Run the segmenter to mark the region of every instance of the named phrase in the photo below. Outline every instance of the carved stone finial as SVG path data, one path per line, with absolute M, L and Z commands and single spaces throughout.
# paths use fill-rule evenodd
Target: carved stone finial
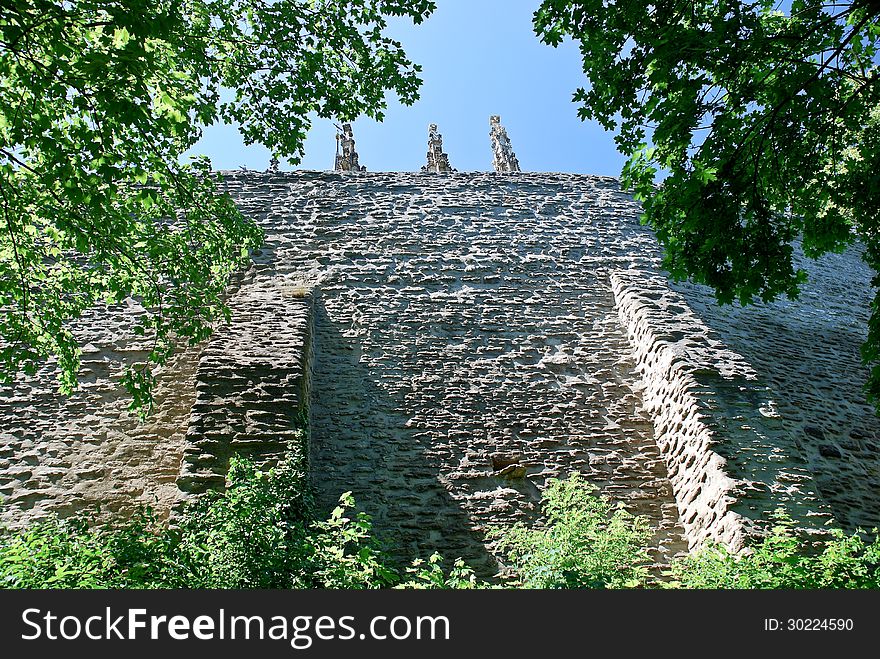
M 493 153 L 493 166 L 495 171 L 500 173 L 515 172 L 521 172 L 520 167 L 517 159 L 512 149 L 511 143 L 505 128 L 500 124 L 500 115 L 492 115 L 490 118 L 490 137 Z
M 344 123 L 336 135 L 337 143 L 337 150 L 335 162 L 335 171 L 352 171 L 359 172 L 366 171 L 366 167 L 359 164 L 358 155 L 355 149 L 355 141 L 353 137 L 353 131 L 350 123 Z
M 427 164 L 421 168 L 421 172 L 436 173 L 447 173 L 457 171 L 450 166 L 448 155 L 443 152 L 442 137 L 439 133 L 437 125 L 432 123 L 429 128 L 427 160 Z

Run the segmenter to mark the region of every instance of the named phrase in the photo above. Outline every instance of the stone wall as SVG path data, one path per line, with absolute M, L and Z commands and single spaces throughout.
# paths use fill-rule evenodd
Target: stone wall
M 195 376 L 201 347 L 195 347 L 178 353 L 158 375 L 155 393 L 156 409 L 145 423 L 127 409 L 130 400 L 119 381 L 126 365 L 143 359 L 151 347 L 129 329 L 143 311 L 135 304 L 126 304 L 89 311 L 75 330 L 84 345 L 79 389 L 70 398 L 58 393 L 54 364 L 45 364 L 33 378 L 21 375 L 11 384 L 0 388 L 0 494 L 3 498 L 0 519 L 6 525 L 19 525 L 53 511 L 61 515 L 100 506 L 102 514 L 124 513 L 139 505 L 148 505 L 165 515 L 178 500 L 177 480 L 189 415 L 195 396 Z
M 738 547 L 749 530 L 782 504 L 806 526 L 819 527 L 831 516 L 844 527 L 876 521 L 880 505 L 879 425 L 859 390 L 866 374 L 856 360 L 867 311 L 869 274 L 854 251 L 811 265 L 816 281 L 800 301 L 747 309 L 714 307 L 705 289 L 665 282 L 655 239 L 638 221 L 640 207 L 609 178 L 565 174 L 259 173 L 231 172 L 225 184 L 243 211 L 265 227 L 268 242 L 230 302 L 233 320 L 204 345 L 182 353 L 161 380 L 157 413 L 143 427 L 124 413 L 125 397 L 113 381 L 120 352 L 142 350 L 120 321 L 137 309 L 116 309 L 84 319 L 83 331 L 94 332 L 83 390 L 70 400 L 52 395 L 49 368 L 0 394 L 4 520 L 17 524 L 53 509 L 66 513 L 102 499 L 117 509 L 145 499 L 170 507 L 179 496 L 176 481 L 192 492 L 220 483 L 231 451 L 273 454 L 291 432 L 307 401 L 311 414 L 311 475 L 321 505 L 329 509 L 341 493 L 351 489 L 380 532 L 408 556 L 439 550 L 448 556 L 462 555 L 482 572 L 494 570 L 493 546 L 483 536 L 489 527 L 537 520 L 537 504 L 548 479 L 577 471 L 652 523 L 660 557 L 713 537 Z
M 797 300 L 785 299 L 744 308 L 736 306 L 719 307 L 705 287 L 679 283 L 673 288 L 686 298 L 691 308 L 725 345 L 742 356 L 755 372 L 758 384 L 738 393 L 738 409 L 714 413 L 726 434 L 732 435 L 745 430 L 764 439 L 748 451 L 739 448 L 729 459 L 754 464 L 762 453 L 781 464 L 798 465 L 812 476 L 809 488 L 816 491 L 828 506 L 836 522 L 848 531 L 880 527 L 880 420 L 862 392 L 868 375 L 860 360 L 859 349 L 866 337 L 870 300 L 875 295 L 870 285 L 871 269 L 861 260 L 861 249 L 857 247 L 840 254 L 828 254 L 816 262 L 799 258 L 811 277 Z M 793 502 L 802 495 L 802 486 L 782 476 L 772 481 L 762 469 L 756 479 L 766 498 Z
M 307 427 L 311 348 L 312 298 L 307 290 L 260 274 L 257 267 L 247 273 L 241 286 L 228 302 L 233 321 L 221 326 L 210 339 L 199 360 L 195 383 L 196 397 L 189 417 L 178 485 L 182 491 L 193 494 L 223 487 L 232 454 L 249 457 L 259 462 L 275 460 L 289 444 L 298 445 L 297 432 Z
M 322 504 L 329 509 L 342 491 L 352 490 L 361 507 L 373 515 L 377 528 L 411 555 L 439 550 L 490 570 L 494 559 L 481 538 L 488 526 L 535 520 L 541 489 L 548 479 L 578 471 L 652 521 L 658 531 L 657 542 L 673 552 L 683 547 L 674 498 L 653 435 L 652 423 L 634 389 L 638 379 L 607 279 L 611 269 L 637 263 L 650 268 L 658 261 L 652 236 L 637 225 L 638 206 L 619 191 L 613 179 L 568 175 L 422 174 L 296 174 L 266 178 L 261 175 L 230 174 L 227 187 L 245 211 L 266 228 L 271 273 L 316 289 L 312 401 L 312 477 Z
M 767 432 L 761 419 L 777 416 L 768 389 L 760 381 L 757 373 L 742 356 L 730 350 L 690 308 L 683 295 L 670 289 L 666 278 L 632 270 L 612 273 L 611 281 L 621 318 L 630 338 L 644 383 L 643 400 L 654 420 L 656 441 L 667 463 L 685 533 L 692 548 L 709 539 L 739 550 L 759 522 L 768 520 L 772 512 L 780 507 L 812 531 L 820 531 L 831 519 L 830 508 L 818 494 L 814 476 L 799 454 L 795 443 Z M 735 420 L 747 420 L 746 424 L 735 424 Z
M 165 516 L 189 495 L 223 486 L 230 455 L 248 455 L 262 462 L 274 460 L 306 423 L 311 349 L 312 298 L 308 290 L 265 275 L 260 253 L 254 266 L 234 283 L 228 302 L 233 321 L 219 325 L 207 343 L 179 351 L 157 374 L 154 410 L 144 422 L 127 409 L 129 398 L 118 382 L 126 365 L 144 358 L 150 346 L 129 330 L 143 310 L 135 304 L 92 310 L 76 330 L 85 345 L 79 390 L 69 398 L 56 393 L 55 367 L 48 363 L 33 377 L 22 376 L 0 393 L 0 492 L 3 496 L 2 523 L 15 527 L 52 512 L 65 516 L 84 509 L 97 518 L 129 513 L 142 504 Z

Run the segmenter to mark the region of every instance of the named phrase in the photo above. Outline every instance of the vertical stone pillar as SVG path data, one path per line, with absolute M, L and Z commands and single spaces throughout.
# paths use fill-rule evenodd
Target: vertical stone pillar
M 438 131 L 437 125 L 432 123 L 429 127 L 427 161 L 426 165 L 421 168 L 421 172 L 436 173 L 447 173 L 456 171 L 451 166 L 449 162 L 448 155 L 443 152 L 442 137 Z
M 303 451 L 301 435 L 308 408 L 312 345 L 312 298 L 309 291 L 292 286 L 282 278 L 256 278 L 245 282 L 229 301 L 232 321 L 217 328 L 200 357 L 195 379 L 196 397 L 191 409 L 184 450 L 177 485 L 182 492 L 193 495 L 224 488 L 230 459 L 233 455 L 246 456 L 259 463 L 271 464 L 285 453 L 290 442 Z M 254 276 L 253 270 L 245 275 Z
M 517 159 L 512 149 L 511 143 L 505 128 L 500 124 L 500 115 L 492 115 L 489 120 L 490 124 L 490 137 L 493 153 L 493 166 L 495 171 L 500 173 L 515 172 L 521 172 L 520 167 Z
M 337 149 L 335 163 L 335 171 L 352 171 L 359 172 L 366 171 L 366 167 L 359 164 L 358 155 L 355 149 L 355 141 L 353 137 L 353 131 L 350 123 L 344 123 L 340 131 L 337 132 Z

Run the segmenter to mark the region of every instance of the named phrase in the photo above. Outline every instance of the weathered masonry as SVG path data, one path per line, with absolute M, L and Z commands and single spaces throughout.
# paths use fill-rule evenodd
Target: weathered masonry
M 50 367 L 0 392 L 0 491 L 6 498 L 3 521 L 18 524 L 54 509 L 64 513 L 101 502 L 105 510 L 123 510 L 144 501 L 168 511 L 182 495 L 221 484 L 231 453 L 276 454 L 302 415 L 310 416 L 312 481 L 326 507 L 347 489 L 404 553 L 461 555 L 483 571 L 492 570 L 494 556 L 481 535 L 486 528 L 534 518 L 546 479 L 577 471 L 651 521 L 661 553 L 677 552 L 711 537 L 737 547 L 757 523 L 782 506 L 809 529 L 833 520 L 845 528 L 880 526 L 880 424 L 860 392 L 866 375 L 857 358 L 867 323 L 870 273 L 855 250 L 807 265 L 814 277 L 801 299 L 750 308 L 717 308 L 704 288 L 669 284 L 660 271 L 656 239 L 638 223 L 639 208 L 611 178 L 562 174 L 297 172 L 229 173 L 225 184 L 244 212 L 266 228 L 267 243 L 231 294 L 232 319 L 205 344 L 179 354 L 160 379 L 157 412 L 143 425 L 125 411 L 126 398 L 113 379 L 124 359 L 135 358 L 145 347 L 123 329 L 137 305 L 94 312 L 79 328 L 86 347 L 82 389 L 70 399 L 55 396 Z

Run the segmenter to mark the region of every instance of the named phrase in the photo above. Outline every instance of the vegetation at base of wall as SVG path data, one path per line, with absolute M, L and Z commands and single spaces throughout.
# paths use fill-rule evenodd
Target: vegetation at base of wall
M 859 533 L 848 535 L 839 529 L 829 530 L 829 537 L 819 541 L 814 548 L 795 533 L 794 522 L 782 512 L 777 512 L 775 525 L 768 535 L 752 546 L 746 554 L 734 555 L 723 545 L 707 546 L 697 553 L 674 562 L 667 576 L 673 578 L 665 587 L 700 589 L 720 588 L 731 589 L 880 589 L 880 537 L 874 528 L 873 539 L 868 541 Z
M 306 485 L 300 452 L 294 447 L 274 468 L 261 470 L 248 460 L 233 458 L 226 491 L 206 496 L 186 508 L 170 527 L 146 509 L 113 526 L 89 526 L 84 515 L 64 520 L 49 518 L 22 529 L 0 531 L 0 588 L 372 588 L 469 589 L 494 587 L 481 579 L 460 559 L 447 568 L 437 553 L 400 570 L 374 539 L 369 516 L 355 512 L 353 496 L 346 492 L 327 520 L 317 519 Z M 835 531 L 808 545 L 796 535 L 791 520 L 780 514 L 773 530 L 746 553 L 735 555 L 720 546 L 711 546 L 694 555 L 675 560 L 667 573 L 659 577 L 648 569 L 650 532 L 646 522 L 600 495 L 582 478 L 574 475 L 568 479 L 551 481 L 544 495 L 545 523 L 533 529 L 520 524 L 494 535 L 516 578 L 505 585 L 512 588 L 880 588 L 880 540 Z
M 797 534 L 793 520 L 780 510 L 775 513 L 775 522 L 768 534 L 756 542 L 745 552 L 733 554 L 723 545 L 708 545 L 696 553 L 673 560 L 669 568 L 660 575 L 649 571 L 648 542 L 652 534 L 644 519 L 630 514 L 607 498 L 596 494 L 595 488 L 573 473 L 567 480 L 552 480 L 543 494 L 546 527 L 533 529 L 518 525 L 504 535 L 500 543 L 520 579 L 520 585 L 531 588 L 589 588 L 786 589 L 880 588 L 880 539 L 875 528 L 870 541 L 860 532 L 849 535 L 836 528 L 821 538 L 811 541 Z
M 0 586 L 10 588 L 369 588 L 392 586 L 398 579 L 372 538 L 369 517 L 353 511 L 354 501 L 346 492 L 327 520 L 316 520 L 306 481 L 302 448 L 292 443 L 286 455 L 272 468 L 260 471 L 251 460 L 232 457 L 225 492 L 209 494 L 188 505 L 170 527 L 149 510 L 142 510 L 125 522 L 91 528 L 83 515 L 64 520 L 49 518 L 21 530 L 4 530 L 0 536 Z
M 576 473 L 565 480 L 551 479 L 542 498 L 546 524 L 543 528 L 531 528 L 519 523 L 509 530 L 497 531 L 493 534 L 500 539 L 498 545 L 507 555 L 524 588 L 623 588 L 644 586 L 648 578 L 647 566 L 650 562 L 647 549 L 652 533 L 644 519 L 630 514 L 622 506 L 613 504 L 607 497 L 595 495 L 595 488 Z
M 416 558 L 406 570 L 406 577 L 394 588 L 405 589 L 482 589 L 492 587 L 487 583 L 478 579 L 472 569 L 460 558 L 456 559 L 451 568 L 447 571 L 443 569 L 443 557 L 439 554 L 434 552 L 426 561 Z

